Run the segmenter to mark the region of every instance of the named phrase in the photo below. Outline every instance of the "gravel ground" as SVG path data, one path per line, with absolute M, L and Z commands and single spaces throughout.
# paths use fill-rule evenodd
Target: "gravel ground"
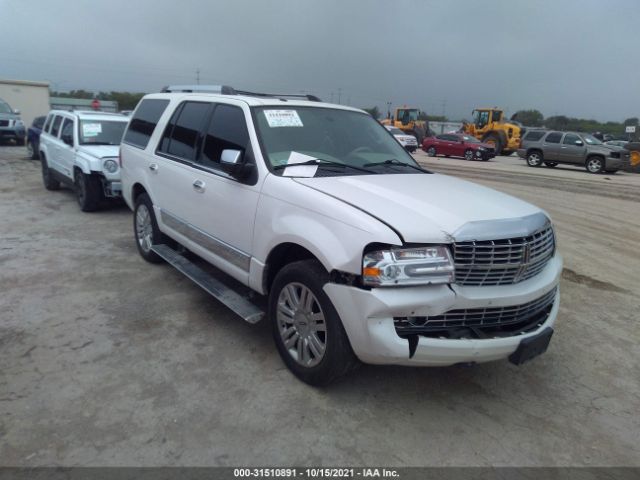
M 285 369 L 273 345 L 267 323 L 252 326 L 241 321 L 170 267 L 146 264 L 137 254 L 132 237 L 132 216 L 124 205 L 115 205 L 92 214 L 80 213 L 71 191 L 47 192 L 42 186 L 38 162 L 28 161 L 22 147 L 0 147 L 0 466 L 66 465 L 145 465 L 384 465 L 395 466 L 548 465 L 640 466 L 640 345 L 639 310 L 640 174 L 592 175 L 572 168 L 532 169 L 515 157 L 476 162 L 414 155 L 432 170 L 476 181 L 532 202 L 547 210 L 554 218 L 565 263 L 560 314 L 551 347 L 545 355 L 519 368 L 504 362 L 465 367 L 421 369 L 364 366 L 346 380 L 321 391 L 302 384 Z

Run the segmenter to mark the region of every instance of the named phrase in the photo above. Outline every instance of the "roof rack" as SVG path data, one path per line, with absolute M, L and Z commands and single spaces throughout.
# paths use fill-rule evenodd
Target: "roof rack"
M 163 93 L 177 92 L 188 93 L 215 93 L 229 95 L 241 95 L 268 98 L 278 98 L 282 99 L 289 98 L 303 98 L 310 101 L 319 102 L 323 101 L 319 97 L 309 94 L 282 94 L 262 93 L 238 90 L 236 90 L 232 87 L 224 85 L 173 85 L 163 87 L 161 91 Z

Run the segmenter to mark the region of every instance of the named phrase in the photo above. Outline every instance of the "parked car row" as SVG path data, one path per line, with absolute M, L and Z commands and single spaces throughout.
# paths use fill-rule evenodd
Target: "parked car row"
M 25 135 L 26 133 L 24 124 L 20 117 L 20 111 L 12 109 L 8 103 L 1 99 L 0 100 L 0 142 L 1 142 L 7 139 L 15 141 L 17 145 L 25 145 Z
M 94 113 L 50 112 L 39 140 L 44 187 L 55 190 L 63 181 L 76 189 L 82 210 L 92 210 L 98 196 L 121 195 L 133 212 L 133 239 L 141 256 L 152 264 L 166 261 L 251 324 L 267 317 L 278 352 L 289 369 L 300 379 L 312 385 L 324 385 L 350 371 L 358 362 L 423 366 L 467 364 L 505 359 L 519 365 L 543 353 L 549 344 L 559 307 L 559 280 L 562 267 L 550 218 L 539 208 L 491 189 L 424 170 L 386 129 L 363 110 L 323 103 L 314 97 L 239 93 L 230 87 L 178 86 L 143 98 L 130 118 Z M 120 155 L 115 152 L 122 136 Z
M 560 164 L 581 166 L 591 173 L 616 173 L 624 164 L 629 162 L 629 152 L 620 147 L 606 144 L 589 134 L 578 132 L 567 132 L 540 130 L 528 130 L 522 139 L 520 147 L 517 151 L 518 156 L 525 159 L 530 167 L 539 167 L 543 165 L 553 168 Z

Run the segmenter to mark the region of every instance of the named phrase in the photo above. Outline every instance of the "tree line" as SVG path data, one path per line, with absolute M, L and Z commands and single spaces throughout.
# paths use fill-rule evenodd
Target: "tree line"
M 591 133 L 596 132 L 600 132 L 604 134 L 619 135 L 624 134 L 626 126 L 638 126 L 640 122 L 638 117 L 634 117 L 628 118 L 621 122 L 600 122 L 594 119 L 587 119 L 570 117 L 563 115 L 556 115 L 545 118 L 541 112 L 535 109 L 528 110 L 518 110 L 510 119 L 517 121 L 528 127 L 543 127 L 554 130 L 586 132 Z

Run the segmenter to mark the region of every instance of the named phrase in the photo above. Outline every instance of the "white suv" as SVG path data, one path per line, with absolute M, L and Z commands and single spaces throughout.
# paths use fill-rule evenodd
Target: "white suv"
M 74 188 L 80 208 L 84 211 L 95 211 L 104 198 L 119 198 L 121 194 L 120 169 L 118 160 L 119 146 L 129 118 L 122 115 L 103 112 L 77 111 L 61 111 L 53 110 L 48 115 L 40 136 L 39 148 L 44 186 L 49 190 L 58 190 L 63 182 Z
M 140 254 L 149 262 L 167 261 L 248 321 L 255 322 L 266 316 L 272 325 L 276 346 L 289 369 L 303 381 L 316 385 L 327 383 L 359 363 L 439 366 L 507 359 L 519 365 L 546 350 L 558 310 L 561 263 L 550 218 L 539 208 L 512 197 L 475 184 L 423 170 L 382 125 L 361 110 L 308 99 L 237 92 L 230 88 L 183 87 L 168 88 L 166 93 L 146 95 L 133 114 L 121 148 L 123 196 L 134 213 L 134 233 Z

